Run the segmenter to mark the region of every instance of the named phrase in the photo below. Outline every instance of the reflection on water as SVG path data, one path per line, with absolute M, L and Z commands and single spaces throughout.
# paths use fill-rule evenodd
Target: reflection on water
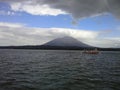
M 55 50 L 51 51 L 47 50 L 0 50 L 0 90 L 120 90 L 120 52 L 110 52 L 104 51 L 97 55 L 82 54 L 81 51 L 59 51 Z

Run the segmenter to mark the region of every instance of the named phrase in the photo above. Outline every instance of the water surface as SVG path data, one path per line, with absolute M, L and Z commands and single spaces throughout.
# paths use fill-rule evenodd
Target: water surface
M 97 55 L 82 54 L 81 51 L 66 51 L 60 50 L 62 51 L 56 50 L 6 50 L 0 50 L 0 90 L 120 90 L 120 52 L 112 52 L 104 51 Z

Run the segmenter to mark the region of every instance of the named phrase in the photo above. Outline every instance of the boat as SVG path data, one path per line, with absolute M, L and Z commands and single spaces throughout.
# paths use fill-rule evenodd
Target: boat
M 99 54 L 99 50 L 98 52 L 97 48 L 94 50 L 84 50 L 83 53 L 88 54 Z

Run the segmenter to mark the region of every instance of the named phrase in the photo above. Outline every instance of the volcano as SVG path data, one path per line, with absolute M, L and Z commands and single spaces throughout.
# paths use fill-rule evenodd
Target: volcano
M 93 46 L 91 46 L 86 44 L 82 42 L 81 42 L 74 38 L 69 36 L 65 36 L 67 37 L 57 38 L 44 44 L 44 46 L 57 46 L 61 47 L 59 46 L 66 47 L 76 47 L 89 48 Z
M 79 41 L 76 39 L 72 37 L 68 36 L 65 37 L 59 38 L 57 38 L 46 43 L 42 45 L 34 45 L 20 46 L 6 46 L 0 47 L 2 49 L 38 49 L 53 50 L 78 50 L 91 49 L 96 47 L 91 46 Z

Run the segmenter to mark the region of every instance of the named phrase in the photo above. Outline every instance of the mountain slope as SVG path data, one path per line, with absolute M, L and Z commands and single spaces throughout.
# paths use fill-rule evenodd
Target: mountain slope
M 46 46 L 59 46 L 72 47 L 93 47 L 91 46 L 90 46 L 79 41 L 74 38 L 67 36 L 66 37 L 60 38 L 55 39 L 51 41 L 44 44 Z

